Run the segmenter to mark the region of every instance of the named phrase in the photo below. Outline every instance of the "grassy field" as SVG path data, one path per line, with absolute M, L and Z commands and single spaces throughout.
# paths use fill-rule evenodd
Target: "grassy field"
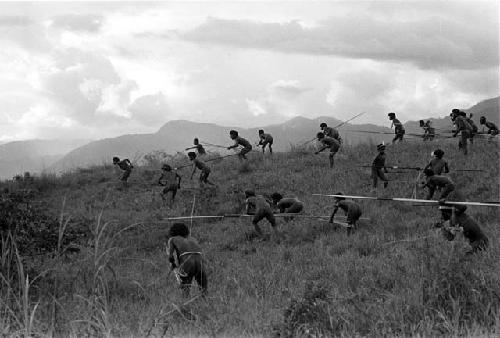
M 477 219 L 490 240 L 489 251 L 467 257 L 468 243 L 460 236 L 453 242 L 446 241 L 432 225 L 440 216 L 438 208 L 383 201 L 361 201 L 363 216 L 370 219 L 361 222 L 359 230 L 352 235 L 321 220 L 297 219 L 287 223 L 279 219 L 279 237 L 263 242 L 251 240 L 252 225 L 249 218 L 234 218 L 221 221 L 188 221 L 192 234 L 202 245 L 209 276 L 209 293 L 206 299 L 199 298 L 197 289 L 193 287 L 190 299 L 183 299 L 169 267 L 165 251 L 169 223 L 163 219 L 173 216 L 242 213 L 244 205 L 244 190 L 250 188 L 259 193 L 278 192 L 299 197 L 305 204 L 307 214 L 330 215 L 334 200 L 312 193 L 335 193 L 371 195 L 370 169 L 357 166 L 369 165 L 376 155 L 376 145 L 367 144 L 344 148 L 336 157 L 335 168 L 329 169 L 327 153 L 316 155 L 300 149 L 264 157 L 258 152 L 252 152 L 248 164 L 241 164 L 235 156 L 211 163 L 213 180 L 218 184 L 217 189 L 198 190 L 196 179 L 189 181 L 190 168 L 182 169 L 183 182 L 176 205 L 171 209 L 164 206 L 159 195 L 161 187 L 155 185 L 159 167 L 138 167 L 133 171 L 128 189 L 120 189 L 113 166 L 104 166 L 84 169 L 58 177 L 46 176 L 27 182 L 3 182 L 4 193 L 29 190 L 33 192 L 27 200 L 34 219 L 44 217 L 53 224 L 52 249 L 50 253 L 29 252 L 35 244 L 25 245 L 28 255 L 16 254 L 19 238 L 2 235 L 1 270 L 0 334 L 23 336 L 178 336 L 249 337 L 272 336 L 289 337 L 316 336 L 500 336 L 500 236 L 498 208 L 469 206 L 468 213 Z M 425 166 L 437 145 L 443 149 L 452 171 L 450 175 L 466 201 L 499 201 L 499 144 L 477 140 L 467 157 L 459 153 L 455 141 L 409 142 L 387 147 L 387 165 Z M 386 190 L 379 186 L 378 197 L 410 197 L 418 172 L 388 174 L 393 181 Z M 481 169 L 485 172 L 459 172 L 452 169 Z M 80 244 L 65 250 L 70 241 L 66 237 Z M 270 227 L 262 220 L 263 230 L 270 234 Z M 26 217 L 18 221 L 33 225 Z M 426 192 L 418 191 L 418 197 L 422 199 Z

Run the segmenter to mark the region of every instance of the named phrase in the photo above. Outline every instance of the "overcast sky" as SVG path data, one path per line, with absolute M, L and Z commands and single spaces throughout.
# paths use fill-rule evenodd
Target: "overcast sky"
M 309 117 L 328 115 L 343 120 L 364 111 L 368 113 L 356 121 L 389 125 L 387 113 L 394 110 L 403 120 L 447 115 L 452 107 L 466 108 L 484 99 L 499 96 L 499 1 L 391 2 L 387 1 L 305 2 L 269 2 L 111 3 L 43 3 L 9 2 L 0 4 L 0 141 L 34 138 L 104 138 L 129 133 L 154 132 L 168 120 L 179 119 L 246 127 L 278 123 L 298 115 Z

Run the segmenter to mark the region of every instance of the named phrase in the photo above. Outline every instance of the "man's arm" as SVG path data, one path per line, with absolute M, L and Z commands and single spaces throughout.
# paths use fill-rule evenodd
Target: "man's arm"
M 329 223 L 333 223 L 334 217 L 337 212 L 339 207 L 337 205 L 335 206 L 330 218 Z
M 169 257 L 169 261 L 171 265 L 171 269 L 175 269 L 176 268 L 176 264 L 174 255 L 175 251 L 175 246 L 173 242 L 173 238 L 170 238 L 167 244 L 167 250 Z
M 178 185 L 177 183 L 178 187 L 179 188 L 180 188 L 181 178 L 181 176 L 177 173 L 176 172 L 176 177 L 178 180 Z

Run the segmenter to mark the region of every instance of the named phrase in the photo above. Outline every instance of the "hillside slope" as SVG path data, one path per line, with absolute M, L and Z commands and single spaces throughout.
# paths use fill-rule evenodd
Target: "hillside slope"
M 328 154 L 315 155 L 310 152 L 280 153 L 263 158 L 259 152 L 252 152 L 248 163 L 242 164 L 234 157 L 208 162 L 212 169 L 211 179 L 219 185 L 217 189 L 198 190 L 196 181 L 189 181 L 189 169 L 180 170 L 183 180 L 174 208 L 168 209 L 157 195 L 162 189 L 155 185 L 159 174 L 154 168 L 137 167 L 131 174 L 129 188 L 122 191 L 112 166 L 90 168 L 56 179 L 37 196 L 57 218 L 61 214 L 71 217 L 70 226 L 85 226 L 96 234 L 102 229 L 103 248 L 91 237 L 89 246 L 57 263 L 55 275 L 58 279 L 61 308 L 65 310 L 58 323 L 61 335 L 80 335 L 93 327 L 85 318 L 107 318 L 92 334 L 99 335 L 108 332 L 115 336 L 145 336 L 149 334 L 172 336 L 271 336 L 278 333 L 282 336 L 356 336 L 382 335 L 393 336 L 494 336 L 500 329 L 500 249 L 499 210 L 491 207 L 469 207 L 468 212 L 479 221 L 490 241 L 490 248 L 485 254 L 465 256 L 468 245 L 461 236 L 452 242 L 446 241 L 432 225 L 439 217 L 438 208 L 384 201 L 360 201 L 364 219 L 353 236 L 347 236 L 344 230 L 317 219 L 299 218 L 287 223 L 282 219 L 278 220 L 280 236 L 264 242 L 252 240 L 250 218 L 185 221 L 202 247 L 204 261 L 209 271 L 209 293 L 207 298 L 183 299 L 173 276 L 170 272 L 164 250 L 171 216 L 233 214 L 244 211 L 244 189 L 253 189 L 258 193 L 282 192 L 286 196 L 296 196 L 302 200 L 308 215 L 330 215 L 334 200 L 311 195 L 317 193 L 370 194 L 370 170 L 358 166 L 370 164 L 377 152 L 373 145 L 362 144 L 344 148 L 336 157 L 335 169 L 328 169 Z M 444 150 L 452 171 L 450 175 L 464 199 L 471 201 L 500 200 L 499 167 L 483 165 L 498 162 L 500 149 L 497 143 L 477 142 L 467 158 L 457 151 L 455 139 L 429 143 L 402 143 L 387 148 L 387 165 L 422 166 L 428 161 L 430 152 L 438 146 Z M 378 195 L 386 197 L 410 197 L 417 172 L 388 174 L 391 180 L 388 189 L 379 188 Z M 50 311 L 36 313 L 39 323 L 50 322 Z M 104 294 L 95 287 L 96 276 L 106 285 Z M 38 267 L 41 271 L 55 266 L 48 260 Z M 454 169 L 484 169 L 484 172 L 459 172 Z M 271 230 L 264 219 L 261 223 L 266 234 Z M 103 264 L 99 252 L 106 253 Z M 120 235 L 119 230 L 133 227 Z

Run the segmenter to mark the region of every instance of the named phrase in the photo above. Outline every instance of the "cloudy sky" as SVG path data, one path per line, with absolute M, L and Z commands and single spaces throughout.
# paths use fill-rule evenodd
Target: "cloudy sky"
M 345 119 L 364 111 L 368 113 L 357 121 L 387 124 L 387 112 L 394 111 L 404 120 L 432 116 L 444 116 L 454 107 L 466 108 L 481 100 L 499 95 L 499 1 L 390 2 L 386 1 L 308 2 L 201 2 L 175 3 L 162 2 L 60 3 L 2 2 L 0 9 L 0 141 L 34 138 L 105 138 L 127 133 L 154 132 L 170 119 L 182 119 L 246 127 L 278 123 L 298 115 L 313 117 L 324 115 Z

